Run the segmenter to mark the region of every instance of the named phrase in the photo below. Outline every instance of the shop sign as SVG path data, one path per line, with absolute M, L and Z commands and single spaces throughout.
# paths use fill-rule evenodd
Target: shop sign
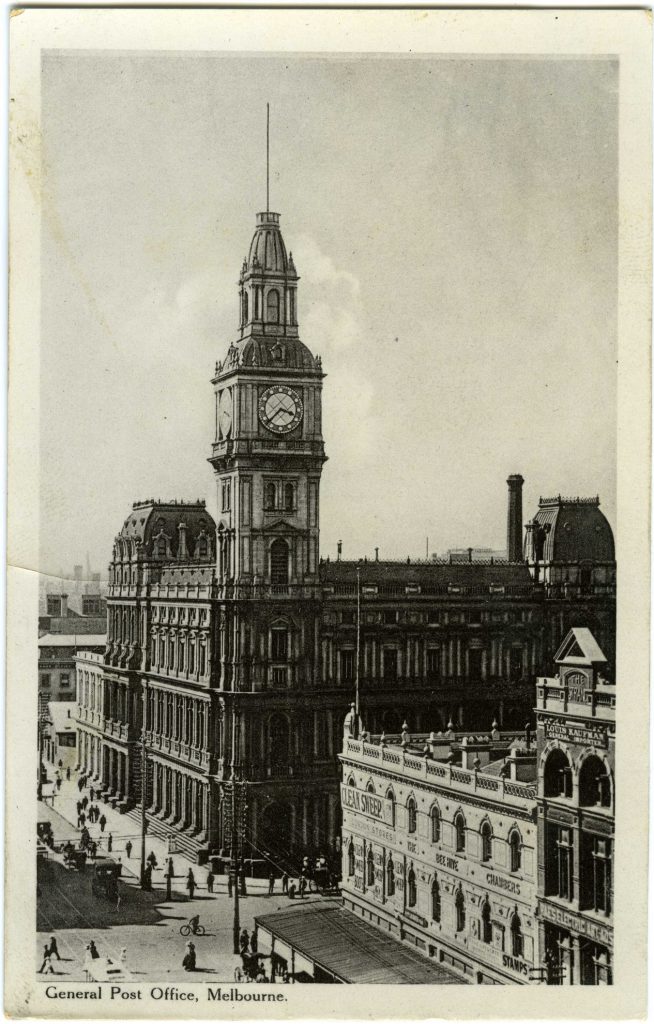
M 589 745 L 606 748 L 608 744 L 608 737 L 607 730 L 598 724 L 576 724 L 553 719 L 546 719 L 544 723 L 546 739 L 555 739 L 585 746 Z
M 343 810 L 350 810 L 389 825 L 393 825 L 393 801 L 358 789 L 352 786 L 341 784 L 341 802 Z
M 545 902 L 540 902 L 540 913 L 543 919 L 567 930 L 578 933 L 606 946 L 612 946 L 612 929 L 589 920 L 582 916 Z
M 520 883 L 514 879 L 505 877 L 494 872 L 487 872 L 485 878 L 488 885 L 503 892 L 506 892 L 519 897 L 521 890 Z

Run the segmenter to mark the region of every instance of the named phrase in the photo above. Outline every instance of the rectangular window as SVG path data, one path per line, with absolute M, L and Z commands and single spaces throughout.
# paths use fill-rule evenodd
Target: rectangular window
M 347 625 L 356 625 L 356 611 L 346 610 L 341 613 L 341 620 L 342 624 Z
M 556 843 L 557 887 L 556 895 L 567 900 L 572 900 L 573 896 L 572 859 L 573 849 L 572 830 L 567 828 L 559 828 Z
M 609 915 L 611 907 L 610 899 L 611 881 L 611 845 L 610 840 L 593 836 L 593 848 L 592 852 L 593 872 L 593 910 Z
M 66 673 L 62 673 L 60 676 L 60 685 L 62 688 L 66 688 L 70 687 L 70 676 Z
M 340 651 L 341 665 L 341 681 L 344 683 L 348 683 L 354 681 L 355 677 L 355 668 L 356 652 L 352 649 L 345 649 Z
M 286 667 L 276 667 L 272 669 L 272 682 L 274 687 L 286 687 L 287 677 Z
M 50 688 L 51 682 L 51 678 L 49 674 L 43 674 L 41 677 L 41 686 L 44 688 Z
M 433 680 L 439 678 L 440 674 L 440 668 L 441 654 L 439 648 L 429 648 L 427 651 L 427 672 L 429 679 Z
M 397 679 L 398 669 L 398 652 L 396 649 L 388 648 L 383 648 L 383 678 L 387 681 L 393 681 Z
M 480 624 L 482 620 L 482 614 L 480 609 L 471 609 L 469 612 L 469 624 Z
M 281 629 L 275 628 L 271 630 L 271 652 L 273 661 L 286 661 L 288 657 L 288 633 L 286 629 Z
M 230 510 L 231 506 L 231 480 L 227 479 L 222 481 L 222 511 L 225 512 Z
M 383 620 L 384 624 L 391 625 L 397 623 L 397 611 L 393 610 L 383 610 Z
M 474 681 L 481 681 L 482 663 L 482 651 L 479 649 L 471 649 L 468 651 L 469 673 L 469 678 Z
M 47 615 L 52 616 L 61 616 L 61 597 L 48 595 L 46 600 L 47 606 Z
M 432 625 L 436 625 L 440 624 L 441 619 L 440 615 L 440 611 L 434 609 L 430 609 L 427 614 L 427 620 L 428 624 Z

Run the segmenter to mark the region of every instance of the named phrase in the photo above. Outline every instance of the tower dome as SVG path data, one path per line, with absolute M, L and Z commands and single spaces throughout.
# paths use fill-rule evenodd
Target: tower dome
M 247 264 L 247 268 L 251 271 L 255 269 L 285 275 L 289 272 L 289 262 L 285 246 L 279 225 L 280 214 L 267 211 L 256 214 L 257 226 L 251 242 Z

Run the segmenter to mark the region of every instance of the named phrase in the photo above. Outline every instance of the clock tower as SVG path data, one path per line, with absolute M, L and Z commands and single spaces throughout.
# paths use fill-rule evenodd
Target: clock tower
M 297 316 L 297 275 L 291 252 L 287 253 L 276 212 L 259 212 L 247 259 L 243 263 L 239 280 L 239 330 L 215 376 L 215 437 L 211 458 L 218 487 L 215 680 L 221 692 L 220 773 L 227 782 L 233 777 L 247 784 L 247 839 L 255 856 L 258 848 L 283 854 L 324 841 L 337 813 L 333 741 L 328 744 L 320 682 L 319 485 L 325 459 L 321 419 L 322 364 L 299 339 Z M 223 827 L 223 845 L 230 843 Z
M 217 364 L 215 380 L 216 433 L 211 461 L 216 473 L 218 488 L 218 578 L 220 583 L 255 583 L 289 587 L 315 582 L 319 556 L 319 485 L 322 465 L 325 459 L 321 427 L 321 391 L 323 375 L 320 362 L 299 339 L 297 320 L 297 275 L 291 254 L 287 254 L 276 212 L 257 213 L 257 223 L 247 259 L 243 263 L 239 283 L 240 326 L 237 339 L 231 344 L 224 362 Z

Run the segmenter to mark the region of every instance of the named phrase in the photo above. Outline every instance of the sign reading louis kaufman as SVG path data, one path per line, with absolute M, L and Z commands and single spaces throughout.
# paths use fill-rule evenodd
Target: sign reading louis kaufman
M 393 802 L 389 799 L 366 792 L 361 791 L 351 786 L 341 784 L 341 795 L 342 807 L 359 813 L 376 820 L 384 822 L 389 825 L 393 825 Z

